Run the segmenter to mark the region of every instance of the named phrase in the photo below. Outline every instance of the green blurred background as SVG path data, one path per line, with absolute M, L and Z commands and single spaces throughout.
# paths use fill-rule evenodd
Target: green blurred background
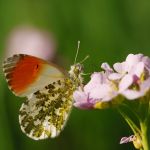
M 61 1 L 55 0 L 7 0 L 0 0 L 0 55 L 2 61 L 5 48 L 6 41 L 9 34 L 16 26 L 28 24 L 40 29 L 46 30 L 53 33 L 57 42 L 57 52 L 61 59 L 67 59 L 68 62 L 60 65 L 68 70 L 74 59 L 77 46 L 77 40 L 81 41 L 79 60 L 80 60 L 89 53 L 90 57 L 85 63 L 85 72 L 99 71 L 101 62 L 108 61 L 111 65 L 117 61 L 122 61 L 130 53 L 143 53 L 150 56 L 150 0 L 81 0 L 65 0 Z M 55 139 L 49 139 L 41 141 L 34 141 L 25 136 L 20 129 L 18 121 L 18 111 L 22 102 L 19 98 L 14 96 L 8 89 L 2 73 L 0 73 L 0 150 L 82 150 L 121 150 L 132 149 L 132 144 L 119 145 L 119 139 L 123 136 L 132 134 L 123 120 L 116 111 L 112 109 L 106 110 L 82 111 L 74 108 L 68 121 L 67 125 L 61 135 Z

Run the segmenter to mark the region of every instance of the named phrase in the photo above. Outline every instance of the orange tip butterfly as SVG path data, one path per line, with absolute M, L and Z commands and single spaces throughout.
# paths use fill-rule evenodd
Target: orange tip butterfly
M 63 129 L 65 125 L 71 110 L 73 103 L 73 92 L 80 86 L 82 86 L 82 78 L 83 68 L 81 63 L 76 63 L 76 59 L 78 54 L 79 46 L 78 42 L 78 47 L 75 59 L 75 63 L 71 67 L 70 71 L 69 71 L 67 77 L 56 65 L 47 62 L 39 58 L 33 56 L 22 54 L 15 55 L 11 57 L 6 59 L 3 64 L 3 70 L 10 89 L 16 96 L 22 97 L 26 97 L 26 99 L 21 106 L 19 113 L 19 121 L 22 131 L 29 137 L 35 140 L 40 140 L 48 138 L 53 138 L 59 135 Z

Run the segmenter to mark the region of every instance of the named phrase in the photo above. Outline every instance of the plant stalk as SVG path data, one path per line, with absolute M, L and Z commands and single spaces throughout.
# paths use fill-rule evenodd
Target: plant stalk
M 148 129 L 147 122 L 145 121 L 140 123 L 141 129 L 141 136 L 142 140 L 143 150 L 150 150 L 150 149 L 148 141 Z

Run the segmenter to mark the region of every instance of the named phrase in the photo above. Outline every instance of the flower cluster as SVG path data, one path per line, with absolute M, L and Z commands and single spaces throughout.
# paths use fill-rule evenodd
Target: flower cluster
M 129 54 L 126 59 L 126 60 L 120 63 L 115 63 L 112 68 L 106 63 L 102 63 L 101 68 L 104 70 L 100 72 L 96 72 L 91 75 L 91 79 L 84 87 L 80 87 L 75 91 L 73 96 L 74 98 L 74 106 L 83 109 L 101 108 L 105 108 L 105 105 L 103 106 L 100 104 L 108 104 L 108 102 L 112 102 L 112 100 L 115 100 L 120 95 L 126 99 L 131 100 L 137 99 L 145 95 L 150 88 L 150 58 L 141 54 Z

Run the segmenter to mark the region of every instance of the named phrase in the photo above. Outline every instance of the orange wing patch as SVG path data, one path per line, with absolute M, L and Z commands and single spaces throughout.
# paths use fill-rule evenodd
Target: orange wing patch
M 9 75 L 10 79 L 9 84 L 14 92 L 17 93 L 19 93 L 26 89 L 29 85 L 35 81 L 39 74 L 42 68 L 43 61 L 34 57 L 30 56 L 26 56 L 16 63 L 16 65 L 14 69 Z
M 64 75 L 62 71 L 55 65 L 51 63 L 49 63 L 39 58 L 33 56 L 21 54 L 17 54 L 19 55 L 15 55 L 5 60 L 3 64 L 3 70 L 5 74 L 6 79 L 9 85 L 9 88 L 13 91 L 15 95 L 20 96 L 22 97 L 27 96 L 41 89 L 48 84 L 64 78 Z
M 36 57 L 22 54 L 19 55 L 14 55 L 14 56 L 9 58 L 5 61 L 4 62 L 3 69 L 4 67 L 4 72 L 10 88 L 14 93 L 18 95 L 23 92 L 26 88 L 36 80 L 43 67 L 43 64 L 47 63 L 44 60 L 37 58 Z

